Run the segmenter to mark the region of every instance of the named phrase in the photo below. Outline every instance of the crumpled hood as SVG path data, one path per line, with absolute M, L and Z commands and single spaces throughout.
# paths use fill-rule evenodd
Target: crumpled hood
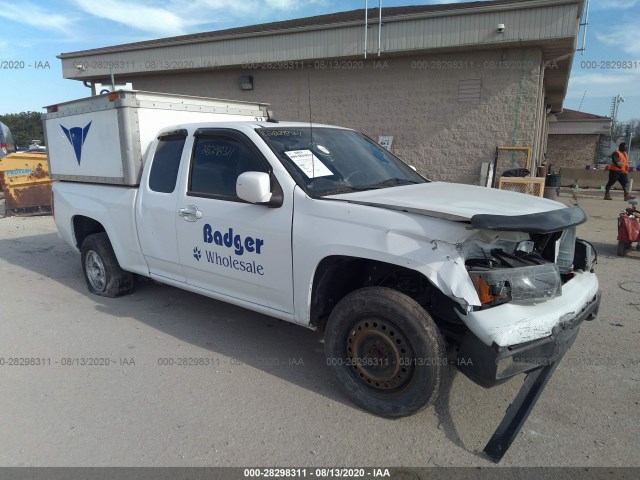
M 543 198 L 508 191 L 468 185 L 440 182 L 431 182 L 420 184 L 387 188 L 328 196 L 324 198 L 346 201 L 359 204 L 398 210 L 457 221 L 468 221 L 477 215 L 519 216 L 546 212 L 567 208 L 564 204 Z

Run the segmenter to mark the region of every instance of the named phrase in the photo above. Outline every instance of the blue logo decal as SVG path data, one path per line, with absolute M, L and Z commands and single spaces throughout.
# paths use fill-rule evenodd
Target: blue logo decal
M 70 129 L 65 128 L 64 126 L 60 125 L 66 136 L 73 148 L 77 159 L 78 165 L 80 165 L 82 152 L 82 147 L 85 141 L 92 122 L 89 122 L 84 128 L 78 127 L 74 127 Z
M 261 250 L 264 245 L 264 240 L 256 237 L 247 236 L 243 238 L 241 235 L 234 235 L 233 228 L 229 228 L 225 234 L 221 231 L 214 231 L 213 227 L 209 224 L 205 224 L 203 227 L 203 241 L 210 244 L 214 243 L 219 246 L 223 246 L 233 249 L 236 255 L 241 256 L 246 252 L 253 253 L 260 255 L 262 253 Z
M 196 245 L 193 250 L 193 255 L 196 260 L 199 261 L 202 255 L 201 256 L 201 251 Z

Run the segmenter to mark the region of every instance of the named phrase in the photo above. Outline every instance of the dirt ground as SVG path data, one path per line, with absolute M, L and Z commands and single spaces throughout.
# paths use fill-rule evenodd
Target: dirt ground
M 0 466 L 491 466 L 480 452 L 522 383 L 522 376 L 486 391 L 450 368 L 437 404 L 414 416 L 393 421 L 375 417 L 353 407 L 341 392 L 325 360 L 320 336 L 309 330 L 154 282 L 138 283 L 134 294 L 113 300 L 88 294 L 81 272 L 79 255 L 58 239 L 52 217 L 0 218 Z M 591 219 L 578 232 L 596 246 L 599 254 L 598 273 L 604 295 L 599 318 L 583 325 L 578 339 L 561 364 L 501 466 L 640 466 L 640 251 L 623 258 L 616 256 L 616 215 L 625 205 L 619 197 L 614 202 L 578 197 Z M 14 357 L 39 365 L 9 365 Z M 176 366 L 181 357 L 196 365 Z M 81 359 L 91 359 L 92 365 L 80 365 Z M 566 192 L 560 200 L 572 201 Z

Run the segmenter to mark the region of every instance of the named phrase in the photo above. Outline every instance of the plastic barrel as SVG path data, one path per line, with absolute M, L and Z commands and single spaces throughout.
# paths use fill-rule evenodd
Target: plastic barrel
M 548 174 L 546 177 L 545 183 L 545 187 L 552 187 L 557 188 L 561 186 L 561 176 L 558 174 Z
M 553 200 L 557 199 L 558 195 L 558 187 L 545 187 L 544 190 L 544 198 Z

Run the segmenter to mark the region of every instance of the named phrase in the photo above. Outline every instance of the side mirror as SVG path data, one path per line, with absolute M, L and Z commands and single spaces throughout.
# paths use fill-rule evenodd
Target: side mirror
M 239 198 L 253 204 L 266 204 L 271 200 L 272 194 L 270 177 L 268 173 L 260 172 L 244 172 L 238 176 L 236 184 L 236 193 Z

